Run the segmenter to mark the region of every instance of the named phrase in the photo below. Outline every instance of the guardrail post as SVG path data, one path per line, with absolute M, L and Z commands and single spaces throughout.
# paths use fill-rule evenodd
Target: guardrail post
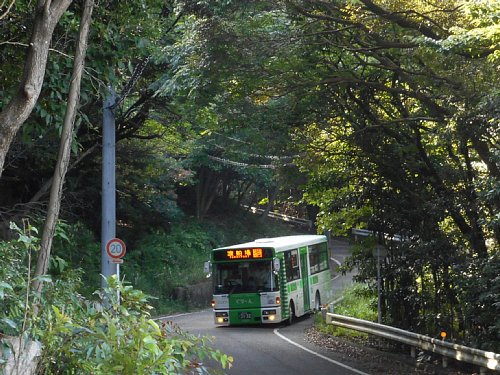
M 326 307 L 326 317 L 325 322 L 328 324 L 332 324 L 332 316 L 328 314 L 334 314 L 335 309 L 334 308 L 334 302 L 330 302 Z
M 444 356 L 442 358 L 442 366 L 443 368 L 447 368 L 448 364 L 448 357 Z
M 411 358 L 416 358 L 416 348 L 412 346 L 410 348 L 410 352 Z

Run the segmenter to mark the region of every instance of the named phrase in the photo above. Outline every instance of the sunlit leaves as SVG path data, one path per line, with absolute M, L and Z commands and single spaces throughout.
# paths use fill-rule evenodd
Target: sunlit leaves
M 422 44 L 438 47 L 440 51 L 464 54 L 473 58 L 477 58 L 487 56 L 491 62 L 497 61 L 499 52 L 500 40 L 500 29 L 499 22 L 500 6 L 497 1 L 477 0 L 479 1 L 456 1 L 456 6 L 453 11 L 448 13 L 451 21 L 446 27 L 447 35 L 439 40 L 431 40 L 428 38 L 422 38 Z

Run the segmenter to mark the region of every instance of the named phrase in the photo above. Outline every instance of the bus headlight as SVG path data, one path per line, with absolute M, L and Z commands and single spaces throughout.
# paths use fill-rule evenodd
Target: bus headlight
M 274 315 L 276 314 L 276 310 L 272 309 L 274 310 L 263 310 L 262 314 L 265 316 Z
M 227 323 L 228 321 L 228 312 L 215 312 L 215 314 L 216 322 L 220 324 Z
M 276 310 L 272 309 L 274 310 L 263 310 L 262 312 L 262 316 L 263 320 L 270 321 L 274 321 L 276 318 Z

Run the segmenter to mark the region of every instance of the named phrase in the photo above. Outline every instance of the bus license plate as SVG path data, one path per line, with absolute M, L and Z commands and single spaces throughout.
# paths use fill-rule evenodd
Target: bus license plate
M 244 320 L 246 319 L 250 319 L 252 318 L 252 314 L 249 312 L 240 312 L 239 314 L 239 318 Z

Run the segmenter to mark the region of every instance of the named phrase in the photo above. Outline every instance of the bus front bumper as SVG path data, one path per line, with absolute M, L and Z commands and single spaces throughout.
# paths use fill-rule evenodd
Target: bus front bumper
M 257 308 L 253 308 L 233 310 L 214 310 L 214 323 L 218 326 L 240 325 L 263 324 L 279 323 L 282 319 L 281 314 L 281 306 L 277 306 L 275 307 Z

